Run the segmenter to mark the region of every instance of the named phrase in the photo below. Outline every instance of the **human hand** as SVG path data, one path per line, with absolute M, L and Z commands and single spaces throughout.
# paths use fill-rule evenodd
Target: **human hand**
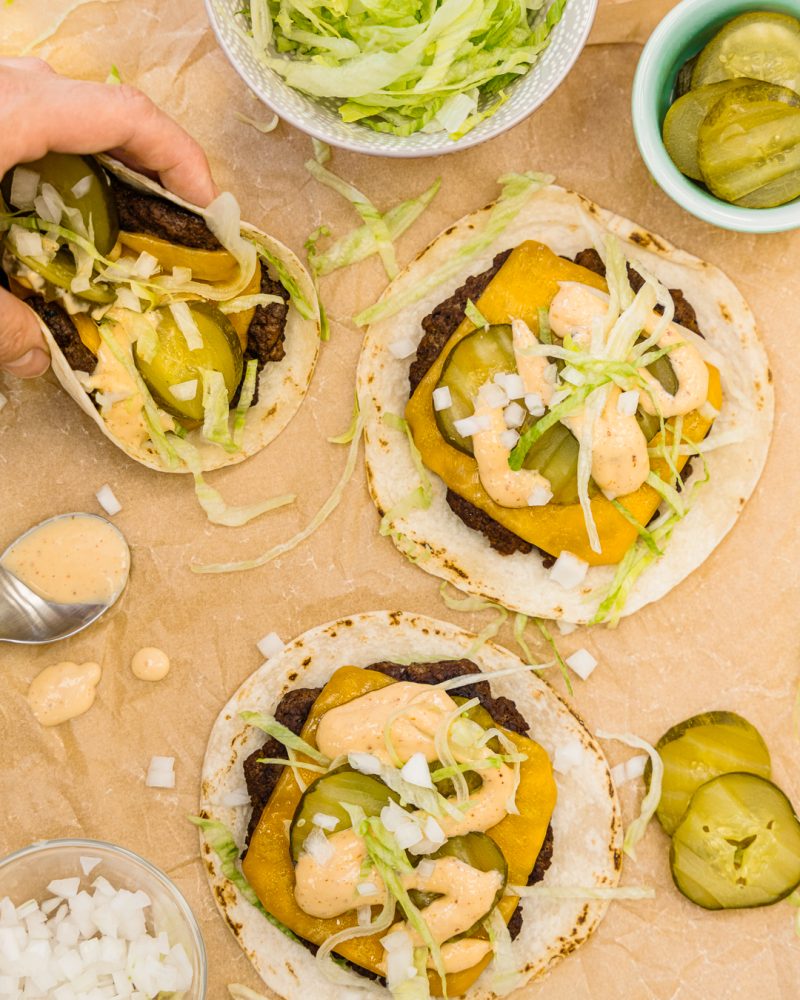
M 128 85 L 112 85 L 74 80 L 55 73 L 46 63 L 34 58 L 0 59 L 0 177 L 17 164 L 37 160 L 50 151 L 83 154 L 108 152 L 135 169 L 158 178 L 165 187 L 190 202 L 204 207 L 218 194 L 203 150 L 183 129 L 139 91 Z M 42 374 L 49 365 L 49 354 L 33 312 L 14 296 L 0 287 L 0 368 L 24 379 Z

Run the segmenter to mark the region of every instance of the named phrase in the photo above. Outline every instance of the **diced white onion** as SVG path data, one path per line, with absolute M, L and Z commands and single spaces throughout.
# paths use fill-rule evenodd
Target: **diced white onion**
M 419 752 L 413 754 L 400 770 L 401 777 L 411 784 L 421 787 L 433 789 L 434 785 L 432 781 L 428 764 L 424 754 Z
M 399 928 L 380 940 L 386 952 L 387 985 L 391 991 L 395 991 L 399 984 L 410 978 L 409 970 L 413 968 L 416 975 L 413 963 L 413 941 L 409 933 L 401 928 Z
M 113 516 L 120 512 L 122 507 L 112 490 L 109 484 L 105 484 L 97 491 L 96 496 L 98 502 L 108 515 Z
M 59 896 L 63 898 L 69 898 L 74 897 L 78 893 L 80 885 L 80 878 L 75 877 L 51 881 L 47 886 L 48 892 L 55 896 Z
M 356 912 L 358 925 L 361 927 L 366 927 L 370 925 L 371 921 L 371 906 L 367 905 L 361 907 L 357 907 Z
M 565 774 L 582 763 L 584 758 L 584 750 L 583 746 L 579 740 L 575 739 L 561 745 L 557 747 L 553 759 L 553 768 L 560 773 Z
M 432 396 L 433 406 L 435 411 L 441 411 L 450 408 L 452 405 L 451 389 L 447 386 L 440 386 L 433 391 Z
M 504 409 L 504 418 L 506 427 L 515 429 L 521 427 L 525 420 L 526 416 L 525 409 L 517 402 L 512 402 Z
M 457 433 L 463 437 L 470 437 L 482 431 L 491 429 L 491 418 L 487 415 L 474 415 L 459 420 L 455 420 L 453 425 Z
M 334 830 L 338 824 L 339 821 L 337 817 L 328 814 L 320 813 L 315 813 L 312 817 L 312 824 L 321 829 L 329 832 Z
M 417 345 L 415 341 L 408 337 L 403 337 L 389 344 L 389 351 L 396 359 L 401 360 L 406 358 L 415 353 L 417 349 Z
M 403 809 L 392 799 L 381 811 L 380 816 L 381 821 L 389 832 L 395 832 L 401 824 L 408 821 L 409 814 Z
M 621 393 L 617 400 L 617 410 L 619 414 L 626 416 L 634 416 L 638 408 L 639 400 L 639 390 L 629 390 Z
M 543 416 L 545 409 L 541 396 L 536 393 L 527 393 L 524 397 L 525 404 L 530 414 L 534 416 Z
M 580 559 L 571 552 L 563 550 L 550 570 L 549 575 L 550 580 L 560 585 L 565 589 L 571 589 L 579 585 L 584 581 L 589 568 L 588 563 Z
M 578 627 L 576 624 L 558 619 L 556 623 L 558 630 L 561 635 L 568 635 L 574 632 Z
M 570 395 L 570 391 L 566 389 L 562 389 L 553 393 L 549 402 L 549 407 L 552 409 L 566 399 Z
M 375 775 L 380 774 L 381 768 L 381 762 L 376 756 L 368 753 L 363 753 L 357 752 L 348 754 L 348 762 L 353 769 L 367 775 Z
M 637 779 L 643 775 L 648 758 L 646 754 L 637 755 L 624 762 L 613 767 L 611 771 L 613 782 L 618 787 L 626 783 Z
M 191 268 L 176 266 L 172 270 L 172 276 L 176 284 L 186 284 L 192 280 L 193 273 Z
M 478 398 L 480 403 L 492 409 L 506 406 L 508 402 L 508 397 L 505 391 L 501 386 L 494 383 L 485 383 L 479 391 Z
M 303 849 L 319 866 L 326 866 L 334 856 L 335 851 L 325 835 L 319 828 L 314 827 L 304 841 Z
M 418 875 L 421 879 L 428 879 L 433 875 L 436 866 L 433 860 L 426 858 L 421 860 L 416 870 Z
M 11 227 L 12 239 L 17 252 L 22 256 L 37 259 L 43 259 L 47 257 L 44 247 L 41 234 L 37 231 L 27 230 L 15 225 Z
M 589 651 L 584 648 L 580 648 L 565 660 L 568 666 L 583 680 L 587 680 L 598 664 L 597 660 Z
M 537 485 L 528 497 L 527 504 L 532 507 L 545 506 L 553 497 L 553 493 L 551 489 L 543 485 Z
M 182 401 L 188 401 L 196 398 L 198 387 L 198 379 L 195 378 L 170 386 L 169 389 L 170 394 L 177 400 Z
M 203 338 L 186 302 L 177 302 L 170 305 L 170 311 L 186 341 L 189 351 L 201 350 L 203 346 Z
M 510 428 L 501 433 L 499 436 L 499 440 L 503 447 L 510 451 L 513 449 L 519 440 L 520 436 L 518 431 Z
M 88 277 L 84 275 L 75 275 L 77 276 L 70 281 L 70 291 L 75 294 L 79 294 L 90 289 L 91 283 Z
M 34 206 L 34 202 L 38 189 L 40 178 L 38 173 L 23 166 L 17 166 L 13 172 L 10 195 L 11 203 L 21 210 L 31 210 Z
M 58 226 L 61 222 L 65 206 L 63 200 L 53 186 L 45 183 L 42 187 L 42 192 L 34 199 L 34 209 L 37 215 L 42 219 Z
M 444 844 L 446 836 L 442 828 L 433 816 L 428 816 L 425 822 L 424 829 L 425 838 L 434 843 Z
M 504 390 L 509 400 L 516 400 L 525 397 L 525 390 L 524 383 L 521 376 L 517 373 L 501 373 L 495 376 L 495 380 Z
M 101 858 L 84 856 L 79 857 L 79 862 L 84 875 L 88 876 L 101 862 Z
M 358 894 L 363 896 L 376 894 L 378 890 L 376 885 L 371 882 L 364 882 L 357 884 L 356 889 Z
M 285 644 L 280 638 L 276 632 L 272 631 L 258 641 L 257 648 L 266 661 L 276 655 L 280 654 L 285 648 Z
M 92 174 L 88 174 L 74 184 L 71 189 L 71 192 L 76 199 L 82 198 L 89 192 L 92 182 Z
M 145 780 L 146 787 L 162 788 L 170 789 L 175 787 L 176 781 L 176 777 L 174 771 L 174 757 L 157 756 L 153 756 L 150 761 Z

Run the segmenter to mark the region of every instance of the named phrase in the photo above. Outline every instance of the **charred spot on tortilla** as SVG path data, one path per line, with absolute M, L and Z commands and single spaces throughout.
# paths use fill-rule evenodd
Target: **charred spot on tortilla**
M 151 194 L 139 190 L 125 183 L 109 173 L 113 194 L 117 209 L 121 230 L 145 234 L 189 248 L 215 251 L 223 248 L 201 217 L 183 207 Z

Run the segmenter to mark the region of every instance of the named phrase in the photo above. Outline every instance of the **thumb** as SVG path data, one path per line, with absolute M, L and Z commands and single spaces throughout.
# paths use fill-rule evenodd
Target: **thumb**
M 35 315 L 30 308 L 12 294 L 0 288 L 0 368 L 17 377 L 30 378 L 40 375 L 47 370 L 50 362 L 49 354 Z

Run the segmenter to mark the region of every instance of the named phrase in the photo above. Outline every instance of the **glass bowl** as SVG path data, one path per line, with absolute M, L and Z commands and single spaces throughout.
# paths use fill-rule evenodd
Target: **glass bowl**
M 171 945 L 182 944 L 193 970 L 192 987 L 187 991 L 168 995 L 170 1000 L 206 1000 L 207 966 L 204 943 L 196 920 L 186 900 L 167 876 L 143 858 L 124 848 L 101 841 L 78 839 L 59 839 L 39 842 L 11 854 L 0 862 L 0 899 L 8 896 L 17 907 L 29 899 L 42 900 L 51 896 L 46 887 L 52 880 L 81 876 L 81 889 L 87 888 L 98 876 L 104 876 L 116 889 L 143 890 L 153 902 L 148 912 L 148 931 L 165 932 Z M 80 862 L 81 857 L 101 860 L 88 876 L 84 875 Z
M 638 65 L 633 85 L 632 108 L 633 127 L 640 152 L 653 178 L 672 200 L 698 218 L 724 229 L 749 233 L 773 233 L 800 228 L 800 198 L 775 209 L 751 209 L 729 204 L 719 199 L 680 172 L 667 153 L 661 134 L 663 120 L 670 106 L 677 76 L 684 63 L 698 53 L 725 24 L 740 14 L 756 10 L 782 12 L 798 18 L 798 0 L 683 0 L 660 23 L 646 44 Z

